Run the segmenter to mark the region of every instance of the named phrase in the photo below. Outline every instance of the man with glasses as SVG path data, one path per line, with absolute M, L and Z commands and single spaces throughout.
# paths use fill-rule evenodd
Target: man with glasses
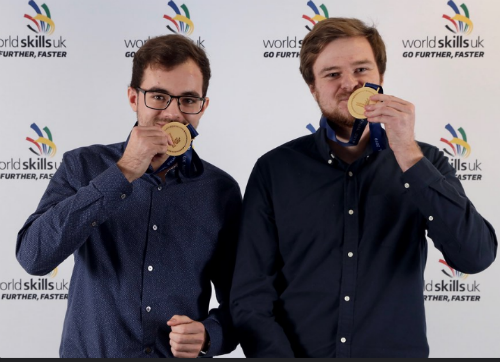
M 176 141 L 162 129 L 168 125 L 186 126 L 192 137 L 196 137 L 199 121 L 210 101 L 206 96 L 210 77 L 209 61 L 205 53 L 189 39 L 180 35 L 169 35 L 150 39 L 135 55 L 128 98 L 133 111 L 137 113 L 137 122 L 126 142 L 104 146 L 94 145 L 67 152 L 60 167 L 52 179 L 35 213 L 31 215 L 19 233 L 16 251 L 18 260 L 29 274 L 46 275 L 73 253 L 75 262 L 60 349 L 60 357 L 184 357 L 213 356 L 231 352 L 237 346 L 228 309 L 228 302 L 241 202 L 241 193 L 235 180 L 223 171 L 200 159 L 192 147 L 176 157 L 166 153 Z M 209 310 L 213 283 L 219 306 Z

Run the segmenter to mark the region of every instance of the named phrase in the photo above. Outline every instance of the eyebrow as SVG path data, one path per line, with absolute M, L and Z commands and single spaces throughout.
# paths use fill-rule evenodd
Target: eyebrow
M 362 60 L 356 61 L 350 64 L 352 66 L 371 65 L 375 64 L 371 61 L 367 59 L 366 60 Z M 320 73 L 320 74 L 324 74 L 322 73 L 338 70 L 342 69 L 341 68 L 337 66 L 329 66 L 331 67 L 326 67 L 321 70 Z
M 163 94 L 174 95 L 167 90 L 162 88 L 154 87 L 147 90 L 147 91 L 152 92 L 165 93 Z M 180 94 L 180 96 L 196 97 L 201 98 L 201 97 L 198 92 L 194 91 L 186 91 Z

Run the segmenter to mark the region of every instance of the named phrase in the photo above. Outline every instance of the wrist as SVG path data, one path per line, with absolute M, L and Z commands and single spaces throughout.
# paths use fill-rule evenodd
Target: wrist
M 205 356 L 208 352 L 210 348 L 211 343 L 210 341 L 210 337 L 207 331 L 205 329 L 205 339 L 203 345 L 199 354 L 199 356 Z

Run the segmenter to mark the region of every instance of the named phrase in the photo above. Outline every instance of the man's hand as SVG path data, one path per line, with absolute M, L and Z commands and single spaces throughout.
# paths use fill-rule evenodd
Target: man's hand
M 394 153 L 397 161 L 403 172 L 407 170 L 424 157 L 418 145 L 415 140 L 414 128 L 415 124 L 415 108 L 413 104 L 393 96 L 382 94 L 370 96 L 370 100 L 377 101 L 378 103 L 365 106 L 365 115 L 369 122 L 384 124 L 390 146 Z
M 171 350 L 174 356 L 178 358 L 197 358 L 204 345 L 206 338 L 204 325 L 199 322 L 191 320 L 189 317 L 185 316 L 174 315 L 166 324 L 171 327 L 172 331 L 169 336 L 170 340 Z
M 139 178 L 144 174 L 155 156 L 160 155 L 162 156 L 166 154 L 168 145 L 173 145 L 171 137 L 164 132 L 160 127 L 154 126 L 138 126 L 133 128 L 125 151 L 122 157 L 117 164 L 120 169 L 129 182 Z

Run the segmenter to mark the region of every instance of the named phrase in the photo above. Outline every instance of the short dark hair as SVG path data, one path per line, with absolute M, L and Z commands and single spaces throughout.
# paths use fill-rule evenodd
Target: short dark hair
M 383 76 L 385 72 L 387 59 L 385 45 L 377 29 L 373 26 L 368 26 L 360 20 L 352 18 L 328 18 L 317 23 L 309 33 L 305 36 L 300 53 L 300 71 L 305 81 L 309 85 L 313 85 L 315 81 L 313 70 L 313 66 L 318 56 L 324 48 L 331 42 L 340 38 L 355 37 L 360 36 L 366 38 L 370 44 L 377 64 L 380 75 Z
M 199 66 L 203 77 L 202 96 L 205 97 L 208 89 L 209 82 L 211 75 L 210 64 L 206 53 L 190 39 L 182 35 L 176 34 L 159 36 L 149 39 L 135 54 L 133 61 L 132 77 L 130 87 L 135 88 L 140 87 L 143 79 L 145 69 L 150 66 L 163 68 L 169 70 L 191 59 Z

